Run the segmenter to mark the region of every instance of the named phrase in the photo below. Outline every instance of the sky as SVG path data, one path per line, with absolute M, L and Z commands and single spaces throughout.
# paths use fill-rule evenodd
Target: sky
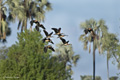
M 90 19 L 93 18 L 96 20 L 104 19 L 109 29 L 109 32 L 117 34 L 119 38 L 120 24 L 120 0 L 50 0 L 48 1 L 52 3 L 52 11 L 46 13 L 46 15 L 45 22 L 43 23 L 45 27 L 47 27 L 48 32 L 51 32 L 51 28 L 54 27 L 58 28 L 60 27 L 63 29 L 60 31 L 70 36 L 64 38 L 67 40 L 69 40 L 73 47 L 75 54 L 79 54 L 80 56 L 80 58 L 77 64 L 77 66 L 72 68 L 74 72 L 73 76 L 71 77 L 75 80 L 80 80 L 80 75 L 92 75 L 93 73 L 92 69 L 93 65 L 92 60 L 92 53 L 89 54 L 88 51 L 84 51 L 82 45 L 83 47 L 83 43 L 78 40 L 80 35 L 83 34 L 83 30 L 81 29 L 80 28 L 80 23 Z M 96 49 L 96 74 L 97 76 L 101 76 L 102 80 L 107 80 L 106 56 L 104 55 L 100 55 Z M 7 46 L 10 46 L 15 43 L 16 40 L 17 42 L 17 32 L 21 32 L 17 30 L 17 25 L 15 25 L 19 22 L 14 23 L 16 24 L 10 24 L 10 26 L 12 29 L 12 33 L 10 37 L 8 37 L 7 41 Z M 110 77 L 112 76 L 116 76 L 116 73 L 120 72 L 120 71 L 118 71 L 116 63 L 114 66 L 112 63 L 113 59 L 111 59 L 110 62 Z M 60 41 L 56 39 L 52 39 L 56 42 L 54 43 L 59 43 Z

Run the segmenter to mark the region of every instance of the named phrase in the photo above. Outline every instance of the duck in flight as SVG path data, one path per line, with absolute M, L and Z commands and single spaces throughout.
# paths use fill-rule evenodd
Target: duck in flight
M 52 40 L 49 38 L 45 38 L 42 40 L 44 42 L 42 43 L 49 42 L 51 43 L 54 44 Z
M 36 27 L 35 27 L 37 31 L 39 31 L 38 28 L 41 27 L 43 29 L 47 29 L 45 27 L 36 20 L 31 20 L 30 23 L 32 28 L 34 22 L 36 25 Z
M 47 51 L 47 49 L 49 49 L 53 51 L 54 52 L 55 52 L 54 48 L 52 46 L 48 45 L 49 46 L 45 46 L 44 49 L 45 54 Z
M 67 36 L 69 35 L 67 35 L 59 34 L 57 38 L 61 38 Z
M 54 33 L 52 31 L 49 35 L 48 32 L 45 30 L 43 30 L 46 36 L 46 38 L 50 38 L 54 36 L 50 36 Z
M 53 31 L 54 29 L 55 35 L 63 34 L 64 33 L 60 33 L 61 29 L 61 28 L 56 29 L 58 28 L 51 28 Z
M 86 35 L 89 31 L 90 33 L 93 32 L 93 29 L 91 28 L 86 29 L 84 31 Z
M 60 39 L 63 43 L 65 45 L 72 45 L 67 43 L 69 43 L 69 41 L 64 40 L 66 39 L 60 38 Z

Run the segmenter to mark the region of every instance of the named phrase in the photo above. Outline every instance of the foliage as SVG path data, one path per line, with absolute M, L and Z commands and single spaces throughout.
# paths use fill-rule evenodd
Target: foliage
M 90 75 L 83 75 L 85 76 L 80 76 L 81 78 L 81 80 L 92 80 L 92 76 Z M 102 80 L 100 76 L 95 76 L 95 79 L 98 80 Z
M 59 59 L 56 60 L 59 62 L 64 62 L 64 63 L 66 70 L 70 72 L 70 77 L 73 73 L 73 72 L 71 68 L 72 68 L 73 64 L 75 65 L 73 66 L 76 66 L 78 59 L 79 61 L 80 56 L 79 55 L 75 55 L 73 51 L 72 45 L 70 45 L 64 46 L 64 45 L 60 43 L 56 45 L 58 47 L 54 50 L 56 50 L 56 54 L 53 56 L 55 56 Z
M 0 48 L 0 60 L 6 59 L 8 51 L 8 48 L 5 46 L 4 46 Z
M 106 44 L 103 42 L 105 42 L 104 38 L 105 38 L 106 33 L 108 33 L 108 29 L 106 25 L 105 26 L 105 21 L 101 19 L 102 20 L 97 21 L 93 19 L 89 19 L 91 20 L 86 20 L 86 21 L 81 23 L 80 26 L 81 29 L 84 29 L 84 33 L 86 29 L 92 29 L 91 33 L 90 31 L 89 34 L 85 34 L 85 33 L 80 36 L 79 40 L 83 42 L 84 44 L 84 50 L 87 50 L 88 43 L 89 45 L 89 54 L 91 51 L 91 43 L 93 43 L 93 80 L 95 80 L 95 52 L 98 48 L 99 53 L 103 53 L 103 48 L 100 47 L 104 44 Z M 101 40 L 102 39 L 104 40 Z
M 21 30 L 22 32 L 25 28 L 26 31 L 27 28 L 27 24 L 28 20 L 32 20 L 35 19 L 39 21 L 44 21 L 45 16 L 45 12 L 51 10 L 52 9 L 51 6 L 50 2 L 49 2 L 46 0 L 9 0 L 7 1 L 9 8 L 9 20 L 14 21 L 17 19 L 18 20 L 19 20 L 18 26 L 18 30 L 21 26 Z
M 10 77 L 14 80 L 16 79 L 14 78 L 19 78 L 21 80 L 67 80 L 69 77 L 69 80 L 70 80 L 68 73 L 65 69 L 64 64 L 63 62 L 58 62 L 56 57 L 50 56 L 52 55 L 48 54 L 52 52 L 49 49 L 47 53 L 44 53 L 43 48 L 45 47 L 43 46 L 48 44 L 47 43 L 45 44 L 42 42 L 42 37 L 40 33 L 40 32 L 35 31 L 29 32 L 31 31 L 24 31 L 26 32 L 19 33 L 18 36 L 18 40 L 15 44 L 10 47 L 8 52 L 7 54 L 7 58 L 5 60 L 1 60 L 0 63 L 0 80 L 5 80 Z
M 96 45 L 95 46 L 96 50 L 97 48 L 100 54 L 101 53 L 104 51 L 101 49 L 100 48 L 102 44 L 103 39 L 102 41 L 101 39 L 105 37 L 103 36 L 107 34 L 105 33 L 109 32 L 107 31 L 108 29 L 106 25 L 105 26 L 105 21 L 101 19 L 102 20 L 97 21 L 93 19 L 89 19 L 91 20 L 86 20 L 86 21 L 81 23 L 80 26 L 81 30 L 82 29 L 92 28 L 96 35 L 96 39 L 94 41 Z M 87 50 L 88 46 L 89 43 L 89 49 L 91 49 L 90 47 L 92 42 L 91 40 L 92 36 L 91 38 L 92 34 L 91 33 L 87 35 L 83 34 L 80 36 L 79 40 L 83 42 L 84 44 L 84 49 Z M 91 50 L 88 51 L 90 52 Z
M 5 42 L 6 42 L 6 36 L 9 36 L 11 34 L 11 30 L 9 26 L 8 28 L 8 23 L 6 11 L 7 11 L 6 2 L 6 0 L 2 1 L 4 0 L 0 0 L 0 41 Z
M 118 80 L 118 77 L 117 76 L 114 76 L 110 77 L 110 80 Z
M 118 60 L 118 69 L 120 69 L 120 43 L 117 48 L 117 52 Z

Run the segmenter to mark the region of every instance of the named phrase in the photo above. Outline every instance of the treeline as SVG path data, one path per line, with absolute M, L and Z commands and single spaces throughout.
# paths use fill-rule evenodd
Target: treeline
M 27 30 L 29 26 L 28 25 L 32 20 L 36 20 L 41 23 L 41 21 L 44 21 L 46 12 L 52 10 L 51 4 L 49 1 L 45 0 L 0 0 L 0 38 L 1 42 L 7 42 L 6 37 L 10 35 L 12 30 L 9 26 L 10 23 L 16 23 L 17 20 L 18 21 L 18 25 L 14 28 L 16 28 L 22 32 L 20 34 L 19 32 L 17 37 L 18 41 L 10 47 L 9 48 L 3 47 L 1 48 L 0 52 L 0 80 L 8 80 L 11 78 L 12 80 L 16 80 L 16 78 L 20 80 L 68 80 L 72 80 L 71 75 L 73 74 L 72 67 L 72 66 L 76 64 L 79 58 L 80 58 L 79 55 L 75 55 L 71 45 L 67 46 L 64 46 L 60 44 L 58 44 L 55 50 L 55 54 L 52 54 L 52 50 L 48 50 L 47 53 L 44 53 L 43 49 L 45 45 L 49 44 L 48 43 L 44 43 L 42 42 L 43 36 L 42 36 L 40 31 L 32 30 L 32 26 L 30 26 L 30 30 Z M 93 19 L 80 23 L 81 31 L 84 31 L 82 35 L 81 34 L 79 40 L 85 45 L 83 46 L 84 50 L 87 50 L 89 45 L 89 52 L 90 54 L 93 48 L 93 51 L 93 80 L 95 80 L 95 56 L 97 50 L 100 54 L 104 54 L 106 55 L 108 80 L 110 80 L 109 75 L 109 61 L 112 57 L 114 60 L 118 65 L 118 69 L 120 69 L 120 43 L 118 38 L 116 34 L 111 33 L 108 31 L 108 27 L 105 23 L 105 21 L 101 19 L 102 20 L 97 21 Z M 92 49 L 91 46 L 93 47 Z
M 18 40 L 15 44 L 8 48 L 6 49 L 4 46 L 1 50 L 2 54 L 0 56 L 1 56 L 0 63 L 0 79 L 2 80 L 6 79 L 8 80 L 11 78 L 14 80 L 17 78 L 20 80 L 56 80 L 70 80 L 72 79 L 71 76 L 73 72 L 72 70 L 73 62 L 75 65 L 78 59 L 79 59 L 79 55 L 74 55 L 74 53 L 71 46 L 64 46 L 59 50 L 60 47 L 56 48 L 57 52 L 56 52 L 57 54 L 52 55 L 51 52 L 51 50 L 48 50 L 46 54 L 43 49 L 45 45 L 49 44 L 47 43 L 43 43 L 42 41 L 42 37 L 40 33 L 41 32 L 35 31 L 37 30 L 31 31 L 27 30 L 23 32 L 18 34 Z M 60 45 L 61 47 L 61 44 L 57 44 Z

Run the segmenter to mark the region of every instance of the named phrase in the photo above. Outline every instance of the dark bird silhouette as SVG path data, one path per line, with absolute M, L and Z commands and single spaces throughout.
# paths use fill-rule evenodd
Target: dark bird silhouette
M 45 54 L 47 51 L 47 49 L 49 49 L 55 52 L 54 48 L 52 46 L 48 45 L 49 46 L 45 46 L 44 49 Z
M 58 34 L 58 37 L 56 38 L 61 38 L 65 36 L 69 36 L 67 35 Z
M 45 38 L 42 40 L 44 44 L 44 42 L 49 42 L 53 44 L 54 44 L 50 38 Z
M 32 27 L 33 25 L 33 23 L 38 24 L 40 23 L 36 20 L 31 20 L 30 23 Z
M 84 31 L 86 35 L 88 33 L 88 29 L 86 29 Z
M 35 28 L 38 32 L 39 30 L 39 26 L 36 25 Z
M 52 31 L 49 35 L 48 32 L 45 30 L 43 30 L 46 36 L 46 38 L 51 38 L 53 36 L 50 36 L 54 33 Z
M 41 27 L 43 29 L 47 29 L 45 27 L 36 20 L 31 20 L 30 23 L 32 28 L 34 22 L 36 25 L 37 26 L 39 26 L 36 28 Z
M 64 33 L 60 33 L 61 29 L 62 28 L 56 29 L 58 28 L 51 28 L 53 31 L 54 29 L 55 35 L 63 34 Z
M 31 22 L 30 20 L 30 25 L 33 26 L 33 22 L 34 24 L 33 19 Z
M 38 26 L 45 30 L 46 28 L 42 25 L 44 24 L 40 24 L 39 22 Z
M 84 29 L 85 34 L 88 34 L 89 31 L 90 33 L 94 31 L 93 30 L 92 28 L 85 29 L 87 28 Z
M 69 41 L 64 40 L 66 39 L 60 38 L 64 45 L 72 45 L 67 43 L 69 43 Z
M 88 28 L 88 32 L 90 32 L 94 30 L 92 28 Z

